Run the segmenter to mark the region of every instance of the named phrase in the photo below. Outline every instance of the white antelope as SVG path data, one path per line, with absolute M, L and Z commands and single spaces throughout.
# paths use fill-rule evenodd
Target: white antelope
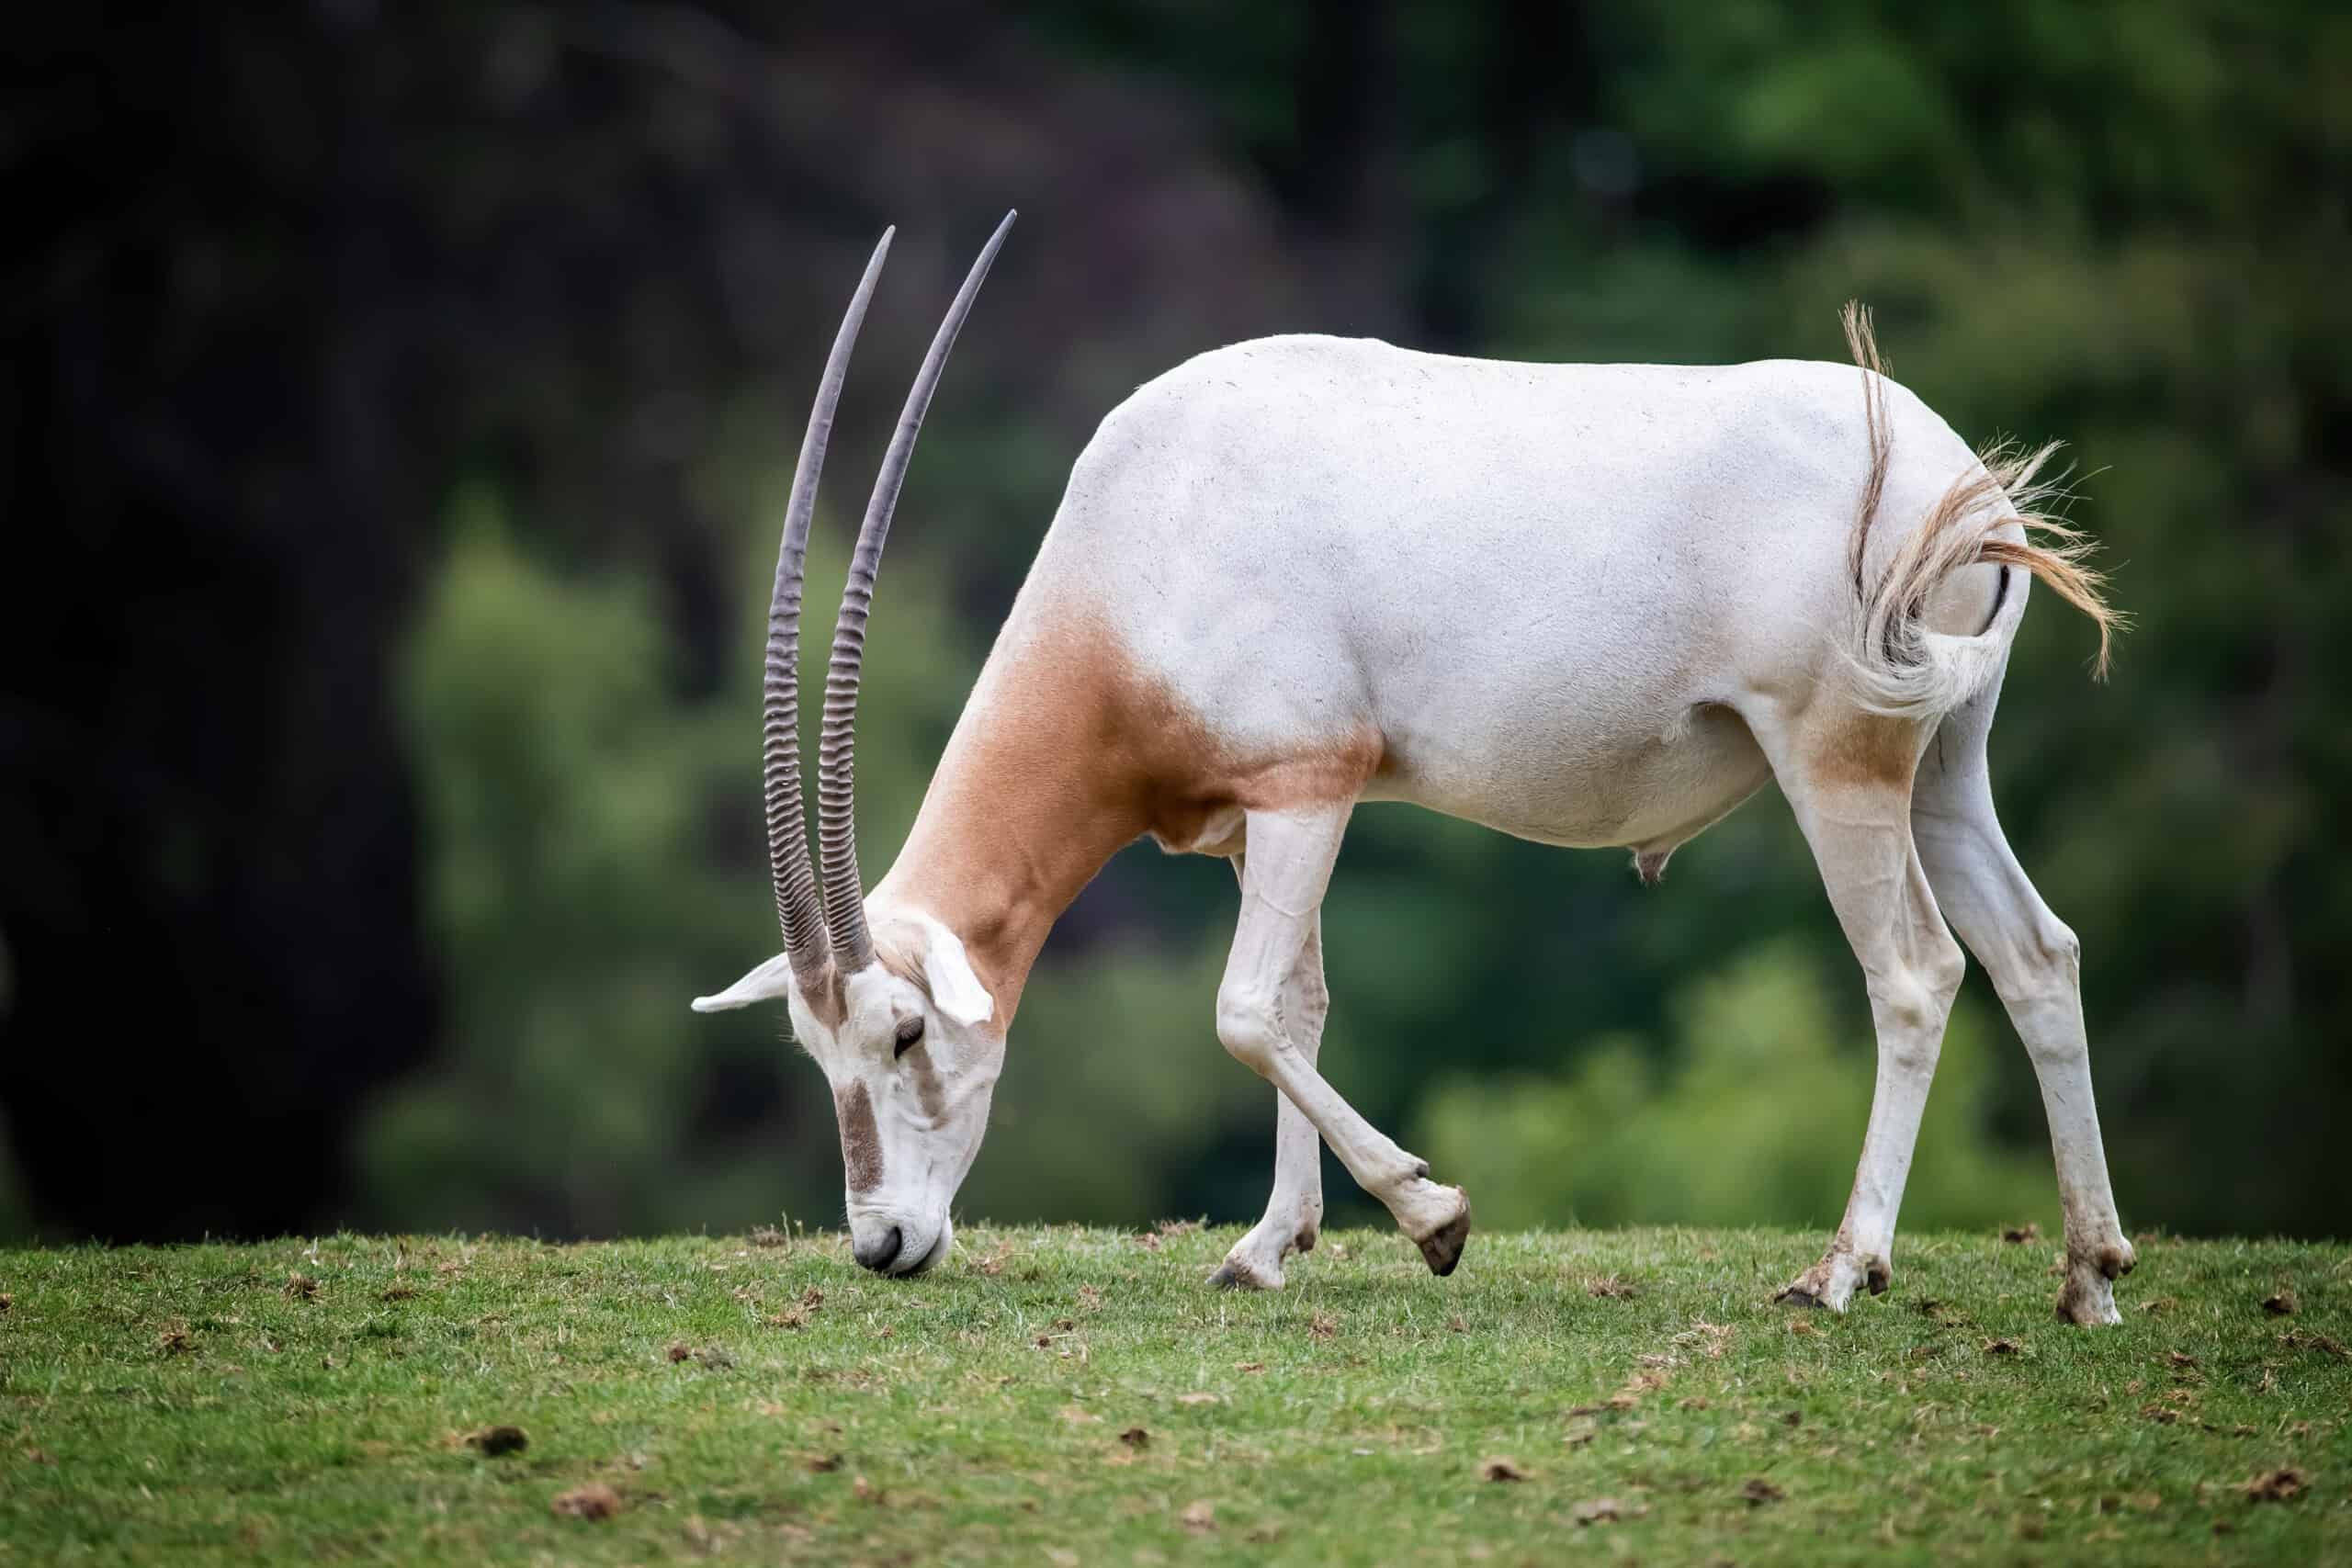
M 845 367 L 890 239 L 876 246 L 831 353 L 791 489 L 765 642 L 763 766 L 772 871 L 785 951 L 696 1010 L 784 998 L 797 1038 L 827 1074 L 839 1116 L 854 1257 L 870 1270 L 912 1275 L 945 1256 L 951 1201 L 977 1153 L 1023 986 L 1052 923 L 1115 851 L 1148 832 L 1166 849 L 1231 859 L 1242 907 L 1215 1016 L 1225 1049 L 1279 1089 L 1275 1179 L 1267 1211 L 1212 1276 L 1221 1285 L 1279 1287 L 1288 1254 L 1314 1247 L 1321 1215 L 1318 1135 L 1443 1275 L 1454 1268 L 1470 1227 L 1466 1196 L 1358 1115 L 1316 1068 L 1326 1010 L 1317 908 L 1353 807 L 1402 800 L 1552 845 L 1628 847 L 1647 881 L 1678 848 L 1773 778 L 1792 805 L 1867 981 L 1879 1049 L 1874 1100 L 1843 1224 L 1783 1299 L 1843 1310 L 1858 1284 L 1884 1291 L 1898 1207 L 1963 955 L 1945 921 L 1987 967 L 2040 1077 L 2064 1211 L 2064 1318 L 2117 1322 L 2111 1283 L 2134 1259 L 2118 1222 L 2094 1109 L 2073 933 L 2042 903 L 2001 835 L 1988 785 L 1984 743 L 2030 577 L 2039 577 L 2099 623 L 2102 661 L 2112 619 L 2075 535 L 2034 511 L 2041 453 L 1976 452 L 1878 367 L 1865 316 L 1849 307 L 1854 368 L 1784 360 L 1721 367 L 1495 363 L 1317 336 L 1261 339 L 1207 353 L 1146 385 L 1107 417 L 1087 448 L 889 874 L 862 897 L 853 807 L 854 716 L 867 609 L 899 484 L 944 361 L 1012 219 L 1008 214 L 956 297 L 911 390 L 861 526 L 833 640 L 822 712 L 817 863 L 809 861 L 798 771 L 795 650 L 813 497 Z

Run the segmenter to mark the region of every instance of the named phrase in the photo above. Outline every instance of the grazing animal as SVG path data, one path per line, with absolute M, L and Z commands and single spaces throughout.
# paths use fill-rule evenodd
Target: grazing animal
M 853 808 L 854 718 L 866 616 L 897 494 L 941 367 L 1012 220 L 1008 215 L 964 282 L 917 378 L 862 522 L 824 685 L 815 863 L 802 815 L 795 657 L 810 509 L 844 371 L 890 237 L 876 249 L 829 358 L 792 487 L 770 610 L 764 693 L 764 801 L 783 951 L 697 1010 L 779 998 L 833 1088 L 854 1258 L 870 1270 L 911 1275 L 945 1255 L 951 1200 L 976 1156 L 1023 987 L 1050 926 L 1110 855 L 1138 837 L 1234 863 L 1242 905 L 1215 1014 L 1224 1047 L 1279 1089 L 1275 1180 L 1267 1211 L 1212 1277 L 1227 1286 L 1279 1287 L 1288 1255 L 1315 1246 L 1321 1213 L 1318 1137 L 1445 1275 L 1470 1228 L 1466 1196 L 1356 1113 L 1316 1067 L 1326 1008 L 1317 908 L 1356 803 L 1402 800 L 1553 845 L 1631 847 L 1642 876 L 1772 778 L 1791 803 L 1866 979 L 1879 1048 L 1874 1100 L 1844 1223 L 1782 1299 L 1843 1310 L 1857 1286 L 1884 1291 L 1899 1203 L 1966 944 L 1986 966 L 2034 1064 L 2049 1116 L 2065 1218 L 2064 1318 L 2117 1322 L 2110 1282 L 2129 1269 L 2093 1105 L 2074 935 L 2041 901 L 2003 838 L 1987 783 L 1985 743 L 2008 650 L 2036 577 L 2098 623 L 2102 668 L 2113 621 L 2078 536 L 2036 510 L 2043 451 L 1974 450 L 1879 367 L 1865 314 L 1848 307 L 1855 367 L 1782 360 L 1719 367 L 1483 362 L 1315 335 L 1261 339 L 1204 354 L 1143 387 L 1106 418 L 1086 449 L 892 869 L 862 896 Z

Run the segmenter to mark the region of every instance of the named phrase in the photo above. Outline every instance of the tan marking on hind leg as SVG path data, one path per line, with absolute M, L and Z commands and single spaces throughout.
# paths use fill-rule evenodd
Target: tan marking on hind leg
M 1908 789 L 1926 738 L 1919 722 L 1856 711 L 1841 715 L 1811 729 L 1804 747 L 1808 783 L 1818 788 L 1871 787 Z
M 1749 719 L 1814 852 L 1823 884 L 1865 978 L 1877 1046 L 1875 1084 L 1855 1181 L 1841 1225 L 1822 1258 L 1790 1284 L 1781 1300 L 1844 1311 L 1857 1287 L 1883 1292 L 1891 1281 L 1891 1251 L 1899 1208 L 1951 1001 L 1964 964 L 1959 946 L 1943 925 L 1910 832 L 1910 784 L 1923 741 L 1923 726 L 1831 705 L 1796 716 L 1758 715 Z

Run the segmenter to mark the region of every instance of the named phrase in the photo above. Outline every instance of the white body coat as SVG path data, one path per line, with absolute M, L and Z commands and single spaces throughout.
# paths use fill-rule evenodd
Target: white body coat
M 1846 558 L 1870 456 L 1853 368 L 1789 360 L 1722 367 L 1525 365 L 1419 354 L 1364 340 L 1291 336 L 1247 343 L 1203 355 L 1148 385 L 1108 418 L 1080 459 L 1007 635 L 1080 599 L 1099 608 L 1132 655 L 1227 744 L 1250 754 L 1340 740 L 1367 725 L 1383 738 L 1386 765 L 1362 797 L 1403 800 L 1550 844 L 1669 850 L 1734 807 L 1770 775 L 1767 761 L 1736 712 L 1756 698 L 1798 696 L 1835 669 L 1855 610 Z M 1897 391 L 1884 517 L 1915 522 L 1975 458 L 1970 447 L 1914 398 Z M 1931 616 L 1976 632 L 1993 604 L 1997 569 L 1976 567 Z M 1902 532 L 1888 526 L 1873 541 L 1882 556 Z

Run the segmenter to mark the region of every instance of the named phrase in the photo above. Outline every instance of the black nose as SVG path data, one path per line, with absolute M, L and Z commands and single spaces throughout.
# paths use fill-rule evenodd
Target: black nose
M 853 1256 L 857 1263 L 867 1269 L 879 1273 L 887 1271 L 899 1255 L 902 1247 L 902 1233 L 899 1227 L 893 1225 L 887 1233 L 873 1239 L 870 1243 L 853 1241 Z

